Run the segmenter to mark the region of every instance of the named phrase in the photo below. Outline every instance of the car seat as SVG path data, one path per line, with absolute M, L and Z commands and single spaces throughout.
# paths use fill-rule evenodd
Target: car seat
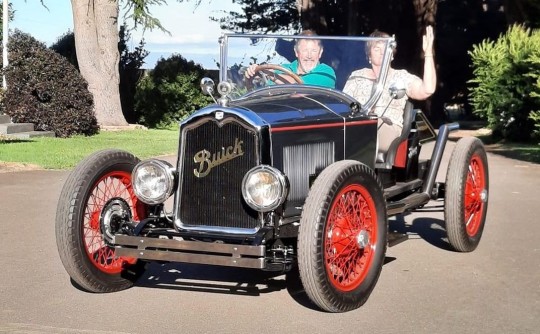
M 404 108 L 403 119 L 403 126 L 401 135 L 393 140 L 390 145 L 387 152 L 378 152 L 376 158 L 376 168 L 385 169 L 392 169 L 393 166 L 402 168 L 406 167 L 408 151 L 408 141 L 415 118 L 416 112 L 413 108 L 413 104 L 408 100 Z

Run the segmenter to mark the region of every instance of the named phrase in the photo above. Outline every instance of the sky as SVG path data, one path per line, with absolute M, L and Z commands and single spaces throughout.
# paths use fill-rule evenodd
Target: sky
M 149 7 L 151 14 L 160 20 L 162 24 L 171 34 L 157 30 L 144 32 L 140 29 L 131 33 L 131 47 L 137 46 L 142 37 L 146 41 L 145 48 L 150 53 L 145 60 L 144 68 L 153 68 L 158 59 L 168 57 L 172 54 L 176 53 L 209 69 L 216 68 L 219 52 L 218 39 L 222 32 L 217 22 L 210 21 L 209 16 L 221 16 L 220 12 L 234 10 L 239 5 L 233 5 L 231 0 L 202 0 L 199 6 L 195 7 L 195 1 L 185 2 L 180 3 L 174 0 L 167 0 L 167 5 Z M 47 8 L 42 6 L 40 0 L 9 0 L 15 12 L 14 20 L 10 22 L 9 30 L 18 29 L 33 36 L 33 37 L 49 46 L 58 40 L 62 35 L 73 30 L 73 20 L 70 0 L 43 0 Z

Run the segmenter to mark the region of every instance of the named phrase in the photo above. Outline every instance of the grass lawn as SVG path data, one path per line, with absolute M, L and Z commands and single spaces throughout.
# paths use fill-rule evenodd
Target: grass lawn
M 155 130 L 108 131 L 103 131 L 99 134 L 91 137 L 79 136 L 65 139 L 55 138 L 38 138 L 26 140 L 17 140 L 0 137 L 0 163 L 18 163 L 34 165 L 47 169 L 68 169 L 73 167 L 84 158 L 93 152 L 104 149 L 111 148 L 123 149 L 142 159 L 161 155 L 176 154 L 178 144 L 179 130 Z M 511 158 L 540 164 L 540 145 L 529 144 L 507 143 L 503 141 L 496 142 L 489 136 L 479 136 L 485 144 L 488 152 L 505 156 Z
M 10 139 L 0 136 L 0 162 L 13 162 L 36 165 L 48 169 L 66 169 L 74 167 L 81 160 L 93 152 L 104 149 L 114 148 L 128 151 L 141 159 L 162 155 L 176 154 L 178 144 L 179 130 L 152 130 L 106 131 L 102 131 L 97 135 L 89 137 L 77 136 L 65 139 L 57 138 L 34 138 L 27 140 Z

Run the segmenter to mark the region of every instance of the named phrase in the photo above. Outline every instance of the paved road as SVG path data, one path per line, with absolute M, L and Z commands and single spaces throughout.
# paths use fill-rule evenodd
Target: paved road
M 509 333 L 540 333 L 540 222 L 539 213 L 540 165 L 525 163 L 489 154 L 491 188 L 487 223 L 482 242 L 474 253 L 462 254 L 449 251 L 444 240 L 442 203 L 432 203 L 421 212 L 392 219 L 391 225 L 408 231 L 411 239 L 388 250 L 387 260 L 378 283 L 368 302 L 360 309 L 342 314 L 328 314 L 314 310 L 308 306 L 294 281 L 287 281 L 285 276 L 269 278 L 249 270 L 218 271 L 204 266 L 153 265 L 133 289 L 111 294 L 91 294 L 82 292 L 73 287 L 59 260 L 54 237 L 54 219 L 57 200 L 67 172 L 59 171 L 31 171 L 0 174 L 0 220 L 3 230 L 0 246 L 0 333 L 283 333 Z

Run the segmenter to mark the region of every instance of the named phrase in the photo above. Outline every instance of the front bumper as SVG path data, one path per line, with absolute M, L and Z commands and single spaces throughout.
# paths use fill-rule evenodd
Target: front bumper
M 172 239 L 166 239 L 121 235 L 115 235 L 113 242 L 116 251 L 116 255 L 120 257 L 130 257 L 145 260 L 192 263 L 223 266 L 249 268 L 267 269 L 267 262 L 265 258 L 266 250 L 266 246 L 262 245 L 259 246 L 247 245 L 225 244 L 213 242 L 191 241 Z

